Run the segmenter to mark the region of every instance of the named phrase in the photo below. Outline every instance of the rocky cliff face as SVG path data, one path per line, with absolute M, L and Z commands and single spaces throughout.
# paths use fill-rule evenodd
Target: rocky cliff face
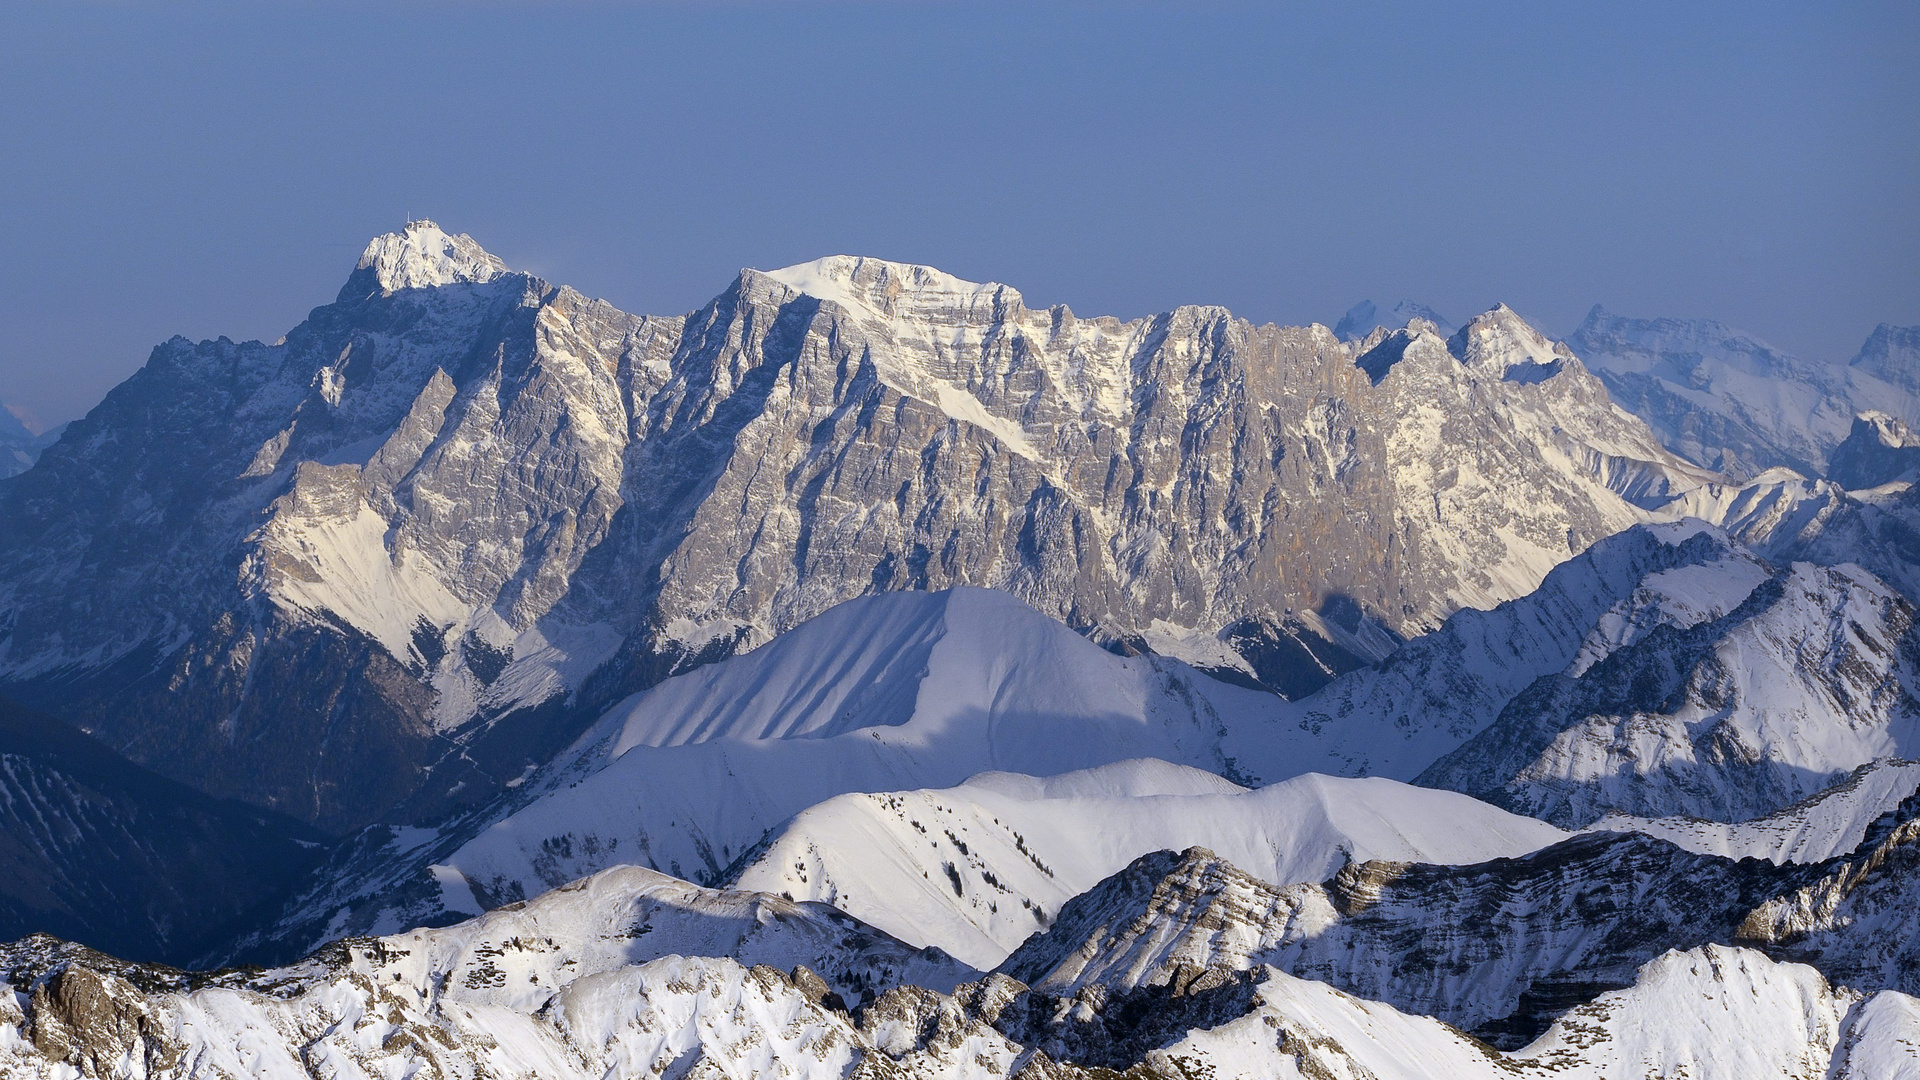
M 771 274 L 748 270 L 713 303 L 685 318 L 641 318 L 507 269 L 470 240 L 421 221 L 372 243 L 340 296 L 276 344 L 170 341 L 24 475 L 0 487 L 0 682 L 167 774 L 341 830 L 387 812 L 416 820 L 486 796 L 564 743 L 599 706 L 685 666 L 762 643 L 836 603 L 869 592 L 972 584 L 1001 588 L 1115 647 L 1184 651 L 1247 680 L 1300 693 L 1466 605 L 1484 606 L 1526 592 L 1563 558 L 1639 519 L 1671 491 L 1697 482 L 1567 354 L 1500 307 L 1443 340 L 1423 324 L 1347 346 L 1323 328 L 1256 327 L 1218 308 L 1184 308 L 1132 323 L 1027 309 L 1010 287 L 967 283 L 925 268 L 841 256 Z
M 1898 418 L 1883 412 L 1871 411 L 1857 416 L 1848 437 L 1832 454 L 1828 477 L 1849 490 L 1873 488 L 1899 479 L 1920 467 L 1920 437 Z

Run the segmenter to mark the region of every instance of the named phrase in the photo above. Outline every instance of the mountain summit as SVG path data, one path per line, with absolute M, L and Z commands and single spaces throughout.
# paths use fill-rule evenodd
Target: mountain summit
M 428 288 L 465 282 L 474 283 L 489 281 L 509 273 L 507 266 L 466 234 L 449 235 L 428 219 L 410 220 L 402 231 L 380 235 L 368 244 L 340 297 L 341 303 L 363 294 L 363 289 L 389 293 L 403 289 Z

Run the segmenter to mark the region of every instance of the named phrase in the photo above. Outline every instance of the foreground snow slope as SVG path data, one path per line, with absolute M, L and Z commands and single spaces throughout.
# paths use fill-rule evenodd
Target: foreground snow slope
M 841 1009 L 906 982 L 945 990 L 978 973 L 937 952 L 913 949 L 830 907 L 753 894 L 708 890 L 640 868 L 620 867 L 529 901 L 445 928 L 336 943 L 296 965 L 264 972 L 239 970 L 203 976 L 121 963 L 40 936 L 0 949 L 5 976 L 31 992 L 0 1001 L 0 1075 L 72 1077 L 51 1062 L 62 1062 L 89 1076 L 225 1078 L 444 1076 L 557 1078 L 656 1075 L 671 1064 L 684 1072 L 707 1052 L 722 1076 L 840 1078 L 861 1055 L 860 1039 Z
M 1695 950 L 1669 953 L 1646 964 L 1633 986 L 1601 996 L 1573 1011 L 1523 1050 L 1500 1054 L 1433 1019 L 1404 1013 L 1268 967 L 1252 1011 L 1231 1023 L 1195 1033 L 1147 1059 L 1171 1075 L 1265 1078 L 1369 1077 L 1375 1080 L 1501 1080 L 1532 1075 L 1579 1080 L 1684 1076 L 1690 1080 L 1747 1080 L 1760 1076 L 1810 1080 L 1892 1080 L 1920 1076 L 1920 1061 L 1912 1041 L 1920 1031 L 1915 999 L 1887 991 L 1863 1002 L 1856 994 L 1831 989 L 1817 971 L 1801 965 L 1776 963 L 1757 951 L 1711 945 Z
M 1534 1074 L 1614 1080 L 1683 1075 L 1699 1080 L 1761 1076 L 1890 1080 L 1915 1075 L 1920 1003 L 1891 990 L 1869 998 L 1830 986 L 1813 967 L 1778 963 L 1755 951 L 1714 945 L 1656 956 L 1624 987 L 1573 1008 L 1526 1047 L 1503 1054 L 1430 1017 L 1411 1015 L 1269 967 L 1167 987 L 1090 987 L 1065 1000 L 997 974 L 941 992 L 910 984 L 920 974 L 950 979 L 954 968 L 817 908 L 699 889 L 640 871 L 613 871 L 517 908 L 439 930 L 344 942 L 290 968 L 196 976 L 118 961 L 43 937 L 0 948 L 0 972 L 18 991 L 0 997 L 0 1075 L 51 1080 L 261 1080 L 539 1077 L 548 1080 L 672 1077 L 681 1080 L 1094 1080 L 1119 1074 L 1149 1080 L 1352 1076 L 1388 1080 L 1492 1080 Z M 744 959 L 661 953 L 719 947 L 742 952 Z M 848 977 L 867 1004 L 849 1013 Z
M 1529 852 L 1565 838 L 1560 830 L 1457 794 L 1413 787 L 1386 779 L 1342 779 L 1310 774 L 1249 792 L 1201 770 L 1141 759 L 1045 779 L 1009 773 L 984 773 L 953 789 L 841 795 L 798 814 L 731 881 L 732 887 L 824 901 L 909 942 L 937 946 L 979 968 L 991 968 L 1056 914 L 1064 903 L 1149 851 L 1200 845 L 1212 848 L 1256 877 L 1275 885 L 1326 880 L 1350 860 L 1384 859 L 1436 863 L 1466 863 Z

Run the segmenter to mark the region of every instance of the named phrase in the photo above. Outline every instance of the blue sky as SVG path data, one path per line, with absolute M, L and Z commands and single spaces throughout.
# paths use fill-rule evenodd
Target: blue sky
M 1332 322 L 1356 299 L 1418 299 L 1457 319 L 1500 300 L 1562 335 L 1597 301 L 1625 314 L 1719 317 L 1799 354 L 1846 360 L 1877 321 L 1920 324 L 1920 4 L 1323 4 L 786 3 L 0 4 L 0 398 L 54 421 L 80 414 L 169 335 L 275 338 L 334 295 L 367 238 L 414 214 L 471 234 L 509 262 L 640 312 L 686 312 L 724 288 L 741 265 L 769 268 L 841 251 L 930 263 L 966 277 L 1014 283 L 1034 305 L 1065 302 L 1081 313 L 1138 316 L 1186 302 L 1220 303 L 1258 321 Z

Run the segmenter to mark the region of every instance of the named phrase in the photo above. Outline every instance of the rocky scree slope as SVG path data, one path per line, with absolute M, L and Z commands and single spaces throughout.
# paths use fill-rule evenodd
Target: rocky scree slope
M 170 341 L 23 475 L 0 485 L 0 681 L 161 772 L 340 831 L 384 813 L 416 821 L 486 798 L 563 744 L 600 707 L 689 665 L 759 645 L 844 600 L 872 592 L 968 584 L 1001 588 L 1105 643 L 1175 653 L 1296 696 L 1468 605 L 1486 606 L 1531 590 L 1551 567 L 1700 479 L 1615 406 L 1577 360 L 1500 307 L 1442 339 L 1423 324 L 1345 345 L 1323 328 L 1256 327 L 1217 308 L 1186 308 L 1131 322 L 1028 309 L 1010 287 L 967 283 L 927 268 L 841 256 L 773 273 L 749 272 L 691 316 L 642 318 L 508 269 L 470 240 L 421 221 L 372 243 L 341 294 L 276 344 Z

